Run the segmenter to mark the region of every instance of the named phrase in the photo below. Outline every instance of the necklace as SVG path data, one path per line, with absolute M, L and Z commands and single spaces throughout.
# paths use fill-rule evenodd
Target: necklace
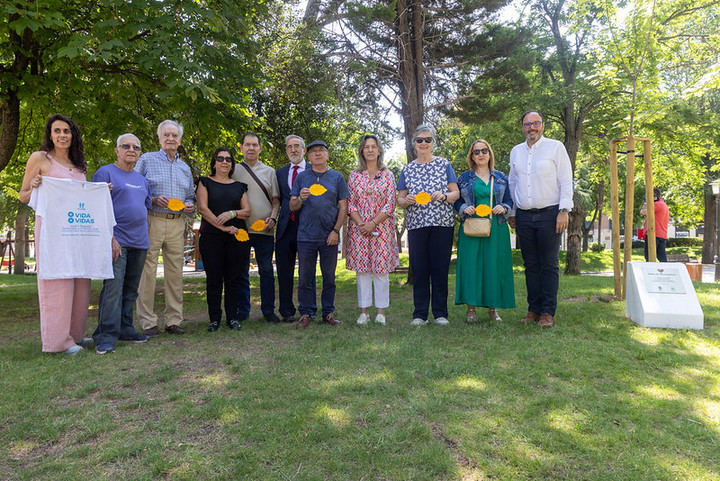
M 324 172 L 320 173 L 318 173 L 313 170 L 313 172 L 316 176 L 316 182 L 319 183 L 320 183 L 321 176 L 322 177 L 327 173 L 329 169 Z

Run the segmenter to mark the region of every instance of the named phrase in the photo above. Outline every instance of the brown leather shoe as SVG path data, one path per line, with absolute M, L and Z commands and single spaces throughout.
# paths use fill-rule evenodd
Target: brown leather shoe
M 554 317 L 551 315 L 547 313 L 543 313 L 540 317 L 540 318 L 538 322 L 538 326 L 542 328 L 547 327 L 553 327 L 555 323 Z
M 340 324 L 340 321 L 336 320 L 333 315 L 333 313 L 329 313 L 331 314 L 324 315 L 322 319 L 323 322 L 331 325 L 332 326 L 336 326 Z
M 526 324 L 533 323 L 537 322 L 540 317 L 538 314 L 533 312 L 529 311 L 524 318 L 520 320 L 521 323 Z
M 186 333 L 184 329 L 177 325 L 172 325 L 170 326 L 166 326 L 165 331 L 170 334 L 174 334 L 179 335 Z
M 159 335 L 159 331 L 157 327 L 156 326 L 143 330 L 143 334 L 148 337 L 156 337 Z
M 309 326 L 312 322 L 312 318 L 308 315 L 302 315 L 300 319 L 296 324 L 296 328 L 305 328 Z

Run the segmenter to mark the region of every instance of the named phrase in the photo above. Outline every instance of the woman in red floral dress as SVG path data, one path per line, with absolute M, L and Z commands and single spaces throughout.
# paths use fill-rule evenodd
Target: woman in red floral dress
M 373 286 L 375 306 L 377 310 L 375 323 L 386 324 L 385 308 L 389 306 L 389 275 L 399 264 L 398 248 L 395 232 L 395 180 L 393 174 L 383 164 L 383 149 L 376 135 L 364 135 L 358 149 L 359 167 L 350 174 L 348 184 L 350 196 L 348 205 L 350 220 L 346 268 L 356 271 L 358 302 L 361 312 L 357 320 L 360 325 L 367 324 L 370 320 L 368 309 L 373 303 Z

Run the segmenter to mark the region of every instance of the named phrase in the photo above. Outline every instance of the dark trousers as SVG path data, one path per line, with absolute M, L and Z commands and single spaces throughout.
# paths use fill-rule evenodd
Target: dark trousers
M 558 206 L 552 206 L 536 211 L 518 209 L 516 215 L 516 231 L 524 263 L 527 292 L 528 311 L 538 314 L 546 313 L 554 316 L 556 311 L 559 276 L 558 260 L 561 234 L 556 233 L 557 216 L 559 211 Z
M 414 308 L 413 317 L 427 320 L 430 302 L 432 299 L 432 310 L 434 318 L 448 317 L 447 299 L 448 295 L 448 276 L 453 237 L 453 227 L 447 227 L 431 226 L 408 231 L 409 253 L 409 260 L 413 275 L 413 292 Z
M 220 234 L 200 234 L 199 247 L 203 260 L 204 269 L 206 274 L 206 284 L 209 321 L 214 322 L 220 322 L 222 318 L 221 302 L 224 287 L 225 297 L 224 302 L 226 321 L 240 319 L 237 308 L 239 299 L 242 273 L 248 273 L 250 247 L 247 242 L 239 242 L 230 234 L 224 233 Z
M 133 326 L 133 308 L 138 295 L 138 288 L 145 261 L 147 250 L 128 247 L 122 247 L 120 257 L 113 262 L 113 270 L 114 278 L 104 280 L 99 302 L 98 326 L 94 332 L 93 337 L 96 345 L 109 344 L 115 345 L 118 339 L 132 336 L 136 332 Z
M 321 306 L 323 316 L 333 313 L 335 309 L 334 302 L 336 288 L 335 283 L 335 272 L 337 261 L 338 245 L 328 245 L 323 241 L 297 241 L 299 274 L 298 293 L 298 309 L 301 315 L 308 315 L 314 318 L 317 312 L 316 295 L 316 265 L 319 254 L 322 279 Z
M 295 263 L 297 258 L 297 223 L 289 221 L 282 237 L 276 238 L 275 249 L 275 253 L 278 284 L 279 308 L 280 316 L 285 317 L 294 316 L 296 309 L 293 300 Z
M 249 236 L 248 246 L 254 249 L 260 279 L 261 311 L 264 316 L 274 312 L 275 289 L 275 284 L 273 264 L 274 236 L 250 233 Z M 249 263 L 248 267 L 242 277 L 240 297 L 238 306 L 239 314 L 241 319 L 249 317 L 250 309 L 250 305 Z
M 663 238 L 656 237 L 656 250 L 657 260 L 660 262 L 667 262 L 666 249 L 667 243 L 667 239 Z M 648 249 L 648 239 L 646 236 L 644 246 L 644 256 L 647 263 L 649 258 Z

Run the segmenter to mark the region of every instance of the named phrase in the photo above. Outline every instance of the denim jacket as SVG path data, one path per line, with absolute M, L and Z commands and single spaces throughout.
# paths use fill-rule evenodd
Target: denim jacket
M 460 198 L 454 203 L 454 207 L 459 215 L 461 222 L 465 220 L 469 216 L 464 213 L 464 209 L 469 206 L 476 207 L 474 196 L 474 184 L 477 179 L 474 171 L 468 170 L 461 174 L 458 180 L 458 185 L 460 192 Z M 493 205 L 501 205 L 507 209 L 507 214 L 498 216 L 498 224 L 505 223 L 508 216 L 513 206 L 513 202 L 511 198 L 507 177 L 501 171 L 492 170 L 491 175 L 494 179 Z

